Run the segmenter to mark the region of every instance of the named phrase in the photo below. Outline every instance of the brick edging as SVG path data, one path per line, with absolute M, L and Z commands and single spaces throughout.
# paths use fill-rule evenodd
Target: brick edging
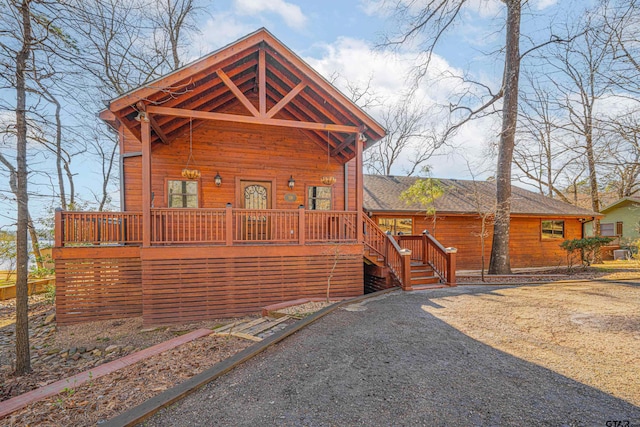
M 186 343 L 213 333 L 211 329 L 200 329 L 177 337 L 153 346 L 101 365 L 94 368 L 25 393 L 10 399 L 0 402 L 0 419 L 30 404 L 43 399 L 63 392 L 65 388 L 72 388 L 94 379 L 104 376 L 148 358 Z

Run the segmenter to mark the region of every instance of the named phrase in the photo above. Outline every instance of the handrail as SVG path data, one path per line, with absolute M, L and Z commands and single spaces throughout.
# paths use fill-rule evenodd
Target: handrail
M 425 233 L 421 235 L 405 235 L 397 236 L 400 246 L 411 250 L 412 254 L 411 259 L 430 266 L 440 278 L 442 282 L 451 285 L 455 283 L 455 253 L 455 249 L 451 248 L 447 249 L 432 235 Z
M 439 241 L 429 234 L 423 234 L 425 243 L 425 259 L 429 265 L 433 268 L 434 272 L 442 279 L 440 280 L 448 285 L 455 285 L 455 253 L 456 253 L 455 249 L 451 250 L 446 249 Z
M 386 261 L 386 235 L 371 218 L 366 215 L 363 215 L 365 228 L 364 239 L 364 243 L 367 248 L 375 253 Z
M 369 251 L 374 253 L 383 260 L 383 264 L 389 269 L 400 283 L 403 289 L 410 289 L 411 284 L 410 275 L 410 256 L 411 252 L 401 248 L 396 240 L 391 236 L 382 231 L 374 221 L 366 215 L 363 215 L 365 228 L 364 239 L 364 244 Z

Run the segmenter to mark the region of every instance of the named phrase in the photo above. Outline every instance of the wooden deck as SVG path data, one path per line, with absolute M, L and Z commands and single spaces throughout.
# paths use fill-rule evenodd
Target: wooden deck
M 290 210 L 249 210 L 229 208 L 223 209 L 154 209 L 151 246 L 143 246 L 140 237 L 142 224 L 139 213 L 103 212 L 56 212 L 56 247 L 53 251 L 57 274 L 57 321 L 62 324 L 138 316 L 142 315 L 146 324 L 180 323 L 257 313 L 264 306 L 288 300 L 325 296 L 329 279 L 331 298 L 349 298 L 365 293 L 365 271 L 367 288 L 377 290 L 399 285 L 407 291 L 414 286 L 437 282 L 455 285 L 455 254 L 448 251 L 429 235 L 390 237 L 365 216 L 359 231 L 355 212 Z M 363 259 L 374 266 L 364 267 Z

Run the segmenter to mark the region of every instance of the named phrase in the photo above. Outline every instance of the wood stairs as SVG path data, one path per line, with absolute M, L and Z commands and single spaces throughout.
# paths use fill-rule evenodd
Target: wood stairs
M 446 286 L 440 282 L 440 279 L 434 272 L 430 266 L 419 262 L 411 262 L 411 286 L 412 290 L 420 290 L 442 288 Z
M 364 262 L 370 265 L 375 265 L 379 267 L 384 267 L 385 265 L 385 259 L 378 254 L 374 252 L 372 252 L 367 249 L 365 249 L 364 254 Z

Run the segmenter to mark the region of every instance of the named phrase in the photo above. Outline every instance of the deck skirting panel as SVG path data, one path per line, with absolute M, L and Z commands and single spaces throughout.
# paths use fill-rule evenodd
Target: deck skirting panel
M 56 320 L 58 324 L 67 324 L 91 321 L 104 320 L 133 317 L 142 315 L 142 271 L 140 257 L 128 258 L 110 257 L 110 252 L 117 252 L 118 248 L 102 249 L 102 255 L 98 258 L 91 257 L 71 259 L 56 259 L 55 263 L 56 275 Z
M 363 280 L 362 256 L 358 251 L 346 250 L 337 254 L 318 248 L 318 254 L 252 256 L 235 258 L 157 259 L 142 259 L 143 279 L 143 315 L 145 324 L 181 323 L 259 313 L 263 306 L 295 299 L 326 296 L 327 280 L 333 268 L 330 290 L 331 297 L 340 298 L 362 295 L 364 291 Z

